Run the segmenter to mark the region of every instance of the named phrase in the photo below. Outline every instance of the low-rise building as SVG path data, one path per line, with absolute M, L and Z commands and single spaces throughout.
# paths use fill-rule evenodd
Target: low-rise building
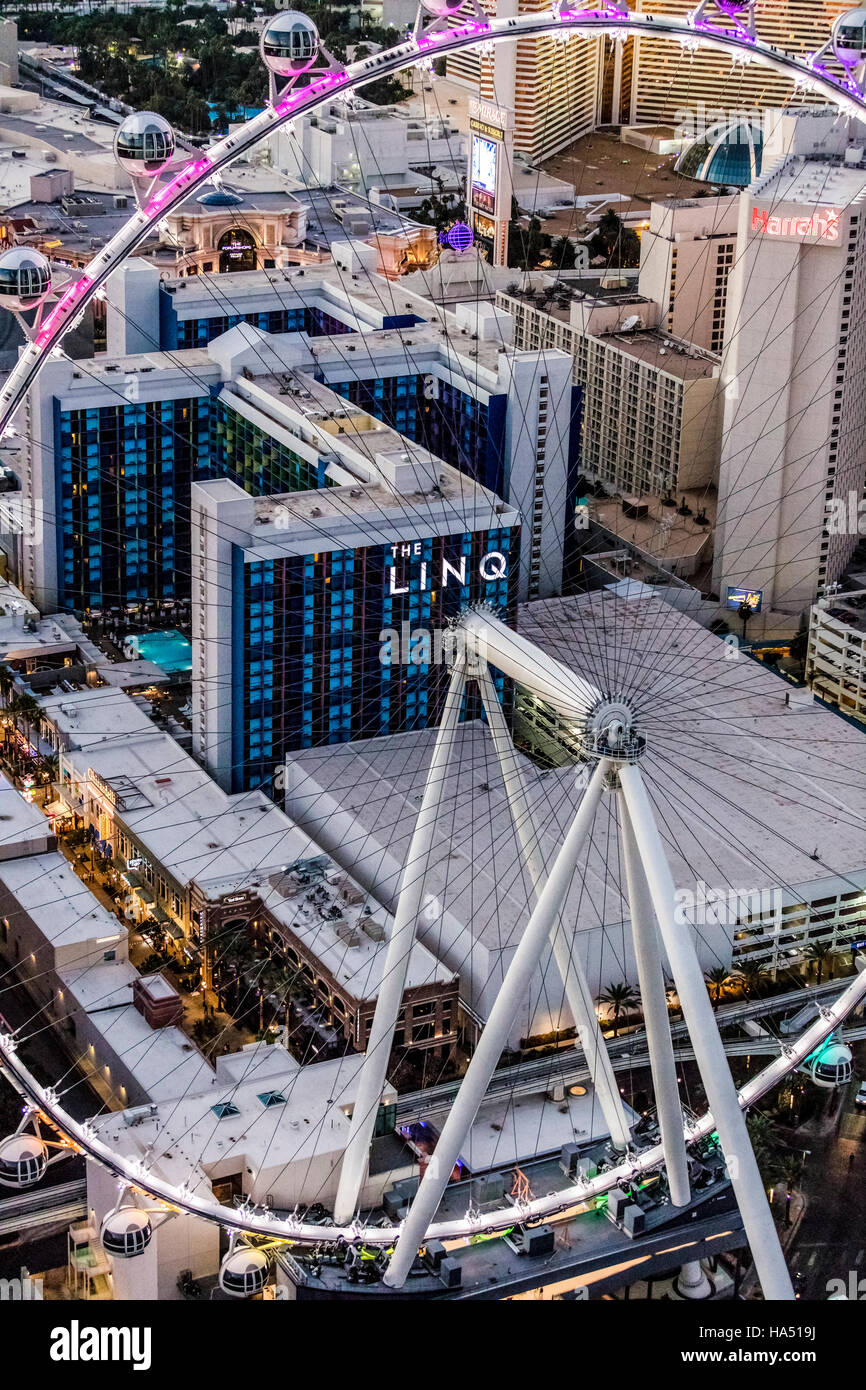
M 59 752 L 59 794 L 79 823 L 89 828 L 101 853 L 114 865 L 120 912 L 127 923 L 152 923 L 185 962 L 201 966 L 206 980 L 211 981 L 214 945 L 239 930 L 271 948 L 294 968 L 310 1001 L 307 1023 L 331 1039 L 342 1037 L 351 1048 L 364 1049 L 381 980 L 392 917 L 259 790 L 230 797 L 166 734 L 157 729 L 138 706 L 118 689 L 101 688 L 42 699 L 42 728 Z M 410 961 L 405 998 L 405 1039 L 408 1047 L 431 1049 L 444 1057 L 456 1041 L 460 1028 L 457 975 L 418 943 Z

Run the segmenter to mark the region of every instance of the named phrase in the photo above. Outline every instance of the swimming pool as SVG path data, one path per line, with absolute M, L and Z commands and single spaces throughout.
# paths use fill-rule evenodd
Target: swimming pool
M 168 673 L 191 671 L 192 667 L 191 655 L 192 651 L 190 642 L 178 630 L 165 630 L 126 635 L 124 639 L 124 648 L 132 658 L 139 657 L 157 664 Z

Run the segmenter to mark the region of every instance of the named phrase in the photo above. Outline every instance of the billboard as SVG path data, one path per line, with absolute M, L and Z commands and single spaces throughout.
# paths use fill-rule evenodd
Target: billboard
M 472 135 L 472 155 L 470 188 L 472 209 L 494 216 L 496 208 L 497 166 L 499 145 L 495 142 L 478 135 Z
M 726 607 L 733 610 L 738 610 L 743 603 L 747 604 L 754 614 L 761 612 L 762 602 L 762 591 L 728 586 L 727 590 Z

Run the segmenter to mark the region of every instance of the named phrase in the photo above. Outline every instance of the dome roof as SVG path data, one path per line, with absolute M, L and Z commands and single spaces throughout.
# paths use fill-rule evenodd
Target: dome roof
M 742 119 L 718 123 L 694 139 L 682 152 L 676 162 L 676 171 L 695 180 L 721 185 L 744 187 L 760 174 L 762 164 L 763 134 L 759 126 Z
M 221 187 L 211 190 L 196 199 L 199 204 L 210 207 L 226 207 L 241 204 L 244 200 L 241 195 Z

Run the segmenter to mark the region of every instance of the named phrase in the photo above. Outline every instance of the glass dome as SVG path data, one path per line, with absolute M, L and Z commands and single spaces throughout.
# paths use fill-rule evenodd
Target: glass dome
M 239 194 L 223 188 L 213 189 L 197 198 L 199 204 L 210 207 L 221 207 L 234 206 L 244 202 L 243 197 Z
M 676 162 L 675 171 L 693 179 L 723 186 L 746 187 L 761 173 L 764 134 L 758 125 L 742 120 L 729 123 L 719 123 L 694 139 L 682 152 Z

